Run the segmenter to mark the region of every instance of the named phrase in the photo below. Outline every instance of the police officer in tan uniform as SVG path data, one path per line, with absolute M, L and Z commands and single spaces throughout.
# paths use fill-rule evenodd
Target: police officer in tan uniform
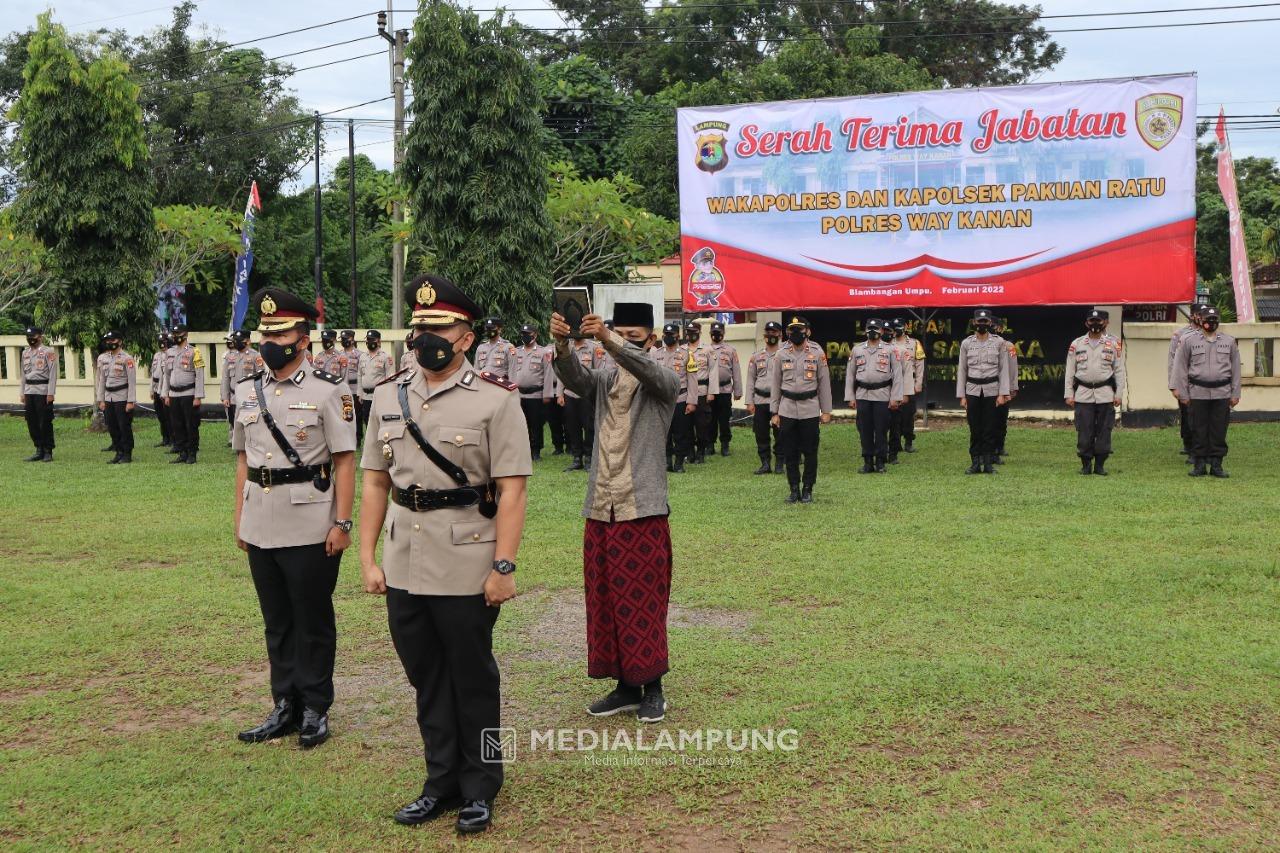
M 532 469 L 527 430 L 515 384 L 473 369 L 465 357 L 474 340 L 475 303 L 448 279 L 430 274 L 416 278 L 406 289 L 406 302 L 413 305 L 414 349 L 419 369 L 401 374 L 377 387 L 361 463 L 364 469 L 360 546 L 365 591 L 386 594 L 390 634 L 407 676 L 417 693 L 417 717 L 426 753 L 427 777 L 420 795 L 395 813 L 397 823 L 419 824 L 460 808 L 456 826 L 460 832 L 481 832 L 490 825 L 493 803 L 503 781 L 502 765 L 483 752 L 482 733 L 500 726 L 500 674 L 492 650 L 492 634 L 502 603 L 515 596 L 515 563 L 526 511 L 526 480 Z M 381 567 L 374 558 L 380 533 L 386 536 Z
M 925 353 L 921 343 L 907 334 L 905 318 L 893 318 L 890 324 L 892 335 L 891 343 L 901 356 L 903 372 L 903 399 L 897 410 L 890 414 L 889 463 L 896 463 L 900 452 L 914 453 L 915 428 L 914 424 L 917 407 L 917 398 L 923 387 Z
M 562 406 L 566 438 L 572 461 L 564 470 L 569 471 L 585 470 L 590 467 L 590 456 L 594 446 L 595 432 L 594 409 L 590 401 L 584 401 L 574 392 L 561 386 L 559 399 Z M 570 344 L 571 351 L 585 369 L 600 369 L 604 349 L 595 340 L 573 339 Z
M 58 375 L 57 353 L 55 349 L 43 345 L 43 333 L 41 327 L 29 326 L 25 331 L 28 346 L 22 350 L 20 359 L 21 365 L 20 398 L 23 403 L 28 430 L 36 452 L 25 460 L 29 462 L 53 462 L 52 452 L 55 446 L 53 426 L 53 405 Z
M 690 320 L 685 326 L 686 348 L 688 355 L 686 366 L 686 405 L 692 415 L 695 451 L 690 463 L 703 464 L 708 454 L 714 454 L 715 425 L 712 399 L 714 392 L 710 389 L 712 364 L 716 363 L 711 346 L 701 340 L 702 326 L 696 322 Z
M 753 431 L 761 464 L 754 474 L 785 473 L 781 450 L 777 440 L 777 429 L 771 426 L 769 375 L 769 367 L 779 351 L 782 332 L 781 323 L 770 321 L 765 324 L 763 335 L 765 346 L 750 356 L 745 367 L 745 396 L 747 412 L 753 417 Z M 771 468 L 771 458 L 775 461 Z
M 1077 452 L 1082 464 L 1081 474 L 1107 475 L 1105 462 L 1111 452 L 1112 430 L 1125 388 L 1126 374 L 1122 341 L 1105 333 L 1110 314 L 1106 310 L 1094 309 L 1088 315 L 1086 321 L 1087 334 L 1076 339 L 1069 345 L 1065 368 L 1065 403 L 1074 409 L 1074 420 L 1078 438 Z
M 966 470 L 967 474 L 994 473 L 997 435 L 996 412 L 998 407 L 1007 405 L 1010 385 L 1007 342 L 991 333 L 994 320 L 989 309 L 978 309 L 974 315 L 973 324 L 975 331 L 961 343 L 958 358 L 956 393 L 966 414 L 970 435 L 971 466 Z
M 377 330 L 368 330 L 366 334 L 366 353 L 361 354 L 358 365 L 359 406 L 361 430 L 367 429 L 374 388 L 382 381 L 396 372 L 392 356 L 381 348 L 381 333 Z
M 411 329 L 406 335 L 405 342 L 405 347 L 398 363 L 398 371 L 402 371 L 412 369 L 416 363 L 415 356 L 410 345 L 413 337 L 413 333 Z
M 708 453 L 714 453 L 714 439 L 717 432 L 720 442 L 720 455 L 726 457 L 730 455 L 729 445 L 732 437 L 730 423 L 733 399 L 741 399 L 743 392 L 740 361 L 735 348 L 724 341 L 726 325 L 716 320 L 710 327 L 712 359 L 709 380 L 709 392 L 711 396 L 712 420 L 712 440 L 708 446 Z
M 680 342 L 680 325 L 674 322 L 665 324 L 660 345 L 653 347 L 649 353 L 650 358 L 675 373 L 679 384 L 679 389 L 667 435 L 666 450 L 668 472 L 685 473 L 684 464 L 692 452 L 691 439 L 692 418 L 686 409 L 688 397 L 686 374 L 688 355 L 687 347 Z
M 996 430 L 994 464 L 1003 464 L 1003 456 L 1007 455 L 1005 447 L 1007 438 L 1010 408 L 1019 391 L 1019 370 L 1016 344 L 1004 337 L 1006 327 L 1003 318 L 994 317 L 992 336 L 1000 338 L 1004 345 L 1004 357 L 1007 363 L 1007 369 L 1009 376 L 1009 388 L 1008 403 L 996 408 Z
M 116 452 L 108 464 L 131 463 L 134 446 L 134 437 L 132 427 L 133 412 L 136 406 L 136 364 L 132 355 L 122 349 L 121 344 L 122 339 L 119 332 L 112 330 L 105 333 L 102 338 L 106 350 L 98 356 L 95 374 L 95 395 L 112 439 L 112 446 Z
M 787 325 L 787 343 L 783 344 L 770 369 L 770 409 L 772 413 L 771 425 L 779 428 L 779 442 L 782 447 L 790 491 L 787 503 L 811 503 L 813 488 L 816 482 L 819 441 L 819 425 L 831 423 L 832 400 L 829 369 L 826 356 L 821 347 L 808 339 L 809 325 L 803 317 L 795 316 Z M 801 478 L 800 462 L 802 455 L 804 459 L 803 482 Z
M 345 383 L 347 372 L 347 356 L 337 345 L 337 332 L 332 329 L 321 330 L 320 336 L 322 349 L 320 353 L 316 354 L 312 361 L 314 367 L 330 374 L 343 377 Z
M 514 366 L 516 347 L 502 336 L 504 325 L 503 320 L 497 316 L 484 319 L 483 328 L 484 340 L 476 347 L 475 368 L 482 372 L 489 372 L 505 380 L 509 379 Z
M 553 351 L 551 347 L 539 345 L 537 341 L 537 328 L 531 324 L 523 324 L 520 329 L 520 346 L 515 348 L 511 379 L 517 386 L 520 394 L 521 406 L 526 419 L 532 460 L 540 459 L 544 441 L 544 427 L 546 420 L 546 410 L 554 394 L 554 371 L 552 367 Z
M 187 344 L 187 329 L 183 324 L 173 327 L 171 334 L 174 344 L 167 355 L 166 368 L 162 377 L 161 392 L 171 413 L 174 442 L 178 455 L 173 464 L 196 464 L 199 445 L 200 407 L 205 391 L 205 376 L 203 356 L 199 348 Z
M 158 348 L 153 357 L 149 372 L 151 398 L 155 416 L 160 428 L 161 438 L 155 447 L 169 447 L 172 442 L 169 413 L 160 392 L 160 388 L 166 360 L 166 352 L 172 345 L 167 329 L 161 329 L 157 337 Z
M 1207 302 L 1197 301 L 1189 306 L 1189 321 L 1187 325 L 1176 330 L 1171 338 L 1168 350 L 1167 368 L 1168 388 L 1178 402 L 1180 434 L 1182 442 L 1181 453 L 1187 457 L 1186 461 L 1191 464 L 1195 458 L 1192 452 L 1193 438 L 1191 415 L 1188 405 L 1179 399 L 1174 381 L 1174 366 L 1180 345 L 1189 336 L 1200 332 L 1201 313 L 1210 306 Z
M 222 403 L 227 413 L 228 421 L 233 432 L 236 408 L 236 388 L 239 382 L 263 370 L 264 364 L 258 352 L 249 345 L 249 332 L 238 330 L 229 334 L 230 342 L 229 349 L 224 357 L 220 390 Z
M 863 463 L 860 473 L 885 473 L 889 450 L 888 440 L 891 414 L 901 404 L 903 372 L 901 359 L 893 344 L 880 340 L 887 325 L 877 318 L 867 319 L 865 330 L 867 340 L 853 347 L 848 362 L 844 395 L 849 407 L 855 411 L 860 440 Z
M 346 374 L 346 380 L 350 394 L 357 403 L 357 416 L 356 420 L 357 432 L 357 442 L 361 442 L 363 435 L 363 422 L 360 417 L 359 397 L 359 365 L 362 356 L 356 344 L 355 330 L 345 329 L 339 333 L 339 344 L 347 361 Z
M 263 723 L 238 735 L 243 742 L 262 742 L 298 731 L 300 747 L 319 746 L 329 736 L 328 711 L 332 703 L 336 627 L 332 599 L 343 551 L 350 545 L 355 467 L 354 402 L 341 377 L 310 367 L 305 360 L 311 322 L 318 316 L 315 307 L 284 289 L 265 288 L 251 297 L 259 307 L 262 358 L 267 369 L 238 383 L 233 445 L 236 452 L 236 535 L 239 546 L 246 551 L 264 622 L 274 708 Z
M 1174 366 L 1174 385 L 1179 401 L 1188 406 L 1193 437 L 1192 454 L 1194 466 L 1189 476 L 1204 476 L 1207 464 L 1211 477 L 1228 478 L 1221 464 L 1228 450 L 1227 433 L 1231 410 L 1239 404 L 1241 397 L 1241 364 L 1238 345 L 1234 337 L 1218 330 L 1220 319 L 1217 310 L 1211 306 L 1204 306 L 1199 316 L 1201 330 L 1185 336 L 1179 347 Z

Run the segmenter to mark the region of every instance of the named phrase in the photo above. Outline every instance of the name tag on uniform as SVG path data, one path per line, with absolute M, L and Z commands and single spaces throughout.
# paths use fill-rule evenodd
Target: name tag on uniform
M 403 418 L 401 414 L 384 414 L 380 416 L 382 421 L 399 421 Z
M 317 406 L 313 404 L 302 402 L 304 403 L 293 403 L 288 405 L 288 410 L 299 410 L 314 411 L 319 410 Z

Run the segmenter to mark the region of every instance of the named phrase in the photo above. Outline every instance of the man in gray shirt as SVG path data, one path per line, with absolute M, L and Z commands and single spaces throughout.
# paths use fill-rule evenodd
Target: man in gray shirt
M 1183 338 L 1175 358 L 1173 379 L 1174 389 L 1179 401 L 1188 406 L 1192 428 L 1194 466 L 1190 476 L 1203 476 L 1207 465 L 1212 476 L 1222 478 L 1229 476 L 1221 466 L 1228 449 L 1226 438 L 1231 409 L 1239 404 L 1241 396 L 1241 365 L 1237 342 L 1231 335 L 1218 332 L 1219 316 L 1215 307 L 1205 307 L 1200 314 L 1200 331 L 1190 333 Z

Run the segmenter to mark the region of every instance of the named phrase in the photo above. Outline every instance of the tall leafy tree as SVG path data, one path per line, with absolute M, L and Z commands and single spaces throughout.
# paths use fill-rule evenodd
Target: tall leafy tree
M 411 64 L 406 75 L 414 91 L 413 123 L 406 140 L 404 176 L 415 215 L 415 238 L 435 256 L 437 269 L 460 284 L 485 310 L 501 313 L 511 323 L 546 316 L 551 301 L 547 258 L 551 232 L 545 207 L 547 184 L 540 102 L 535 69 L 520 51 L 522 32 L 500 16 L 482 22 L 474 13 L 447 2 L 429 0 L 421 4 L 407 52 Z
M 155 298 L 150 274 L 156 234 L 152 207 L 153 190 L 137 86 L 129 80 L 126 63 L 109 53 L 84 66 L 69 47 L 65 30 L 43 13 L 29 42 L 22 93 L 9 115 L 19 124 L 15 151 L 21 188 L 15 219 L 49 249 L 52 279 L 37 301 L 37 315 L 52 332 L 88 346 L 107 328 L 116 327 L 134 344 L 144 344 L 151 336 Z

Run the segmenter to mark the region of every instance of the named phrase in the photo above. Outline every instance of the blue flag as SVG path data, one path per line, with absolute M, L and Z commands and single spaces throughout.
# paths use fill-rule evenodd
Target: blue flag
M 256 181 L 252 182 L 246 207 L 241 236 L 243 251 L 236 257 L 232 312 L 230 331 L 238 331 L 242 327 L 248 306 L 248 280 L 253 265 L 252 240 L 256 217 L 255 211 L 260 210 L 260 203 Z

